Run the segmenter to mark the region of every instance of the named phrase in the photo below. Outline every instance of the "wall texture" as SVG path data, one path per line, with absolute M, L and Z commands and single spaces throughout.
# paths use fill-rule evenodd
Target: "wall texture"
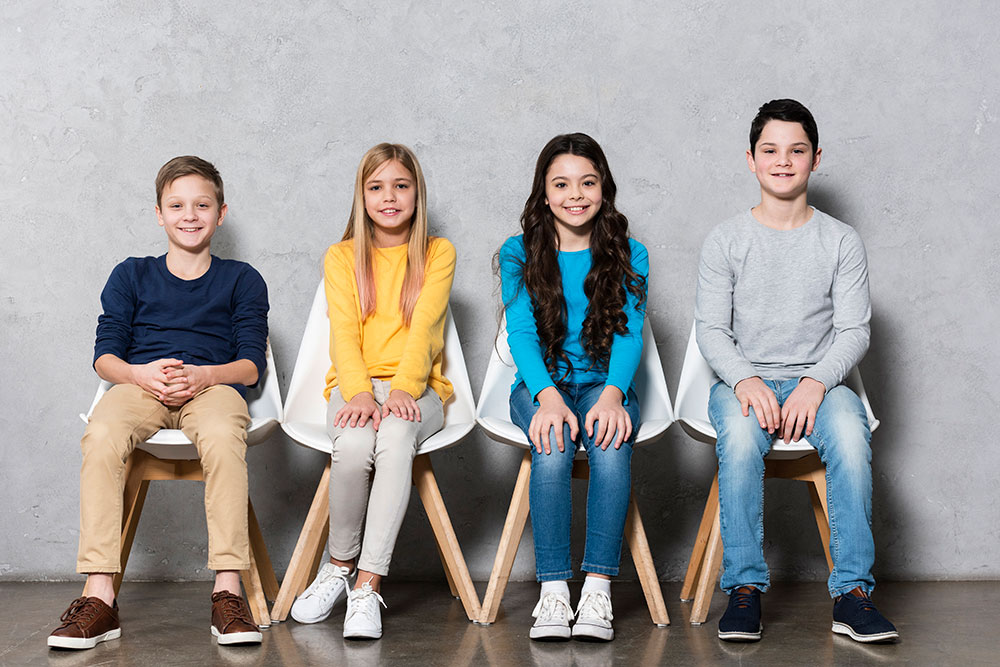
M 128 255 L 161 254 L 166 244 L 153 215 L 153 178 L 159 166 L 173 155 L 195 153 L 214 161 L 226 180 L 230 216 L 217 236 L 216 253 L 253 262 L 270 284 L 272 341 L 285 389 L 326 246 L 340 237 L 349 210 L 353 174 L 363 150 L 384 139 L 413 146 L 428 176 L 433 232 L 448 236 L 460 251 L 453 303 L 474 387 L 482 381 L 495 329 L 496 297 L 490 256 L 516 228 L 538 150 L 555 133 L 584 130 L 599 139 L 609 156 L 635 236 L 648 245 L 653 273 L 649 312 L 671 389 L 675 389 L 693 310 L 698 249 L 710 226 L 757 201 L 757 186 L 742 157 L 750 120 L 763 100 L 790 95 L 808 104 L 818 119 L 824 160 L 811 189 L 814 204 L 857 227 L 868 247 L 874 305 L 873 345 L 861 368 L 882 426 L 874 438 L 876 573 L 885 579 L 999 577 L 996 471 L 1000 459 L 991 434 L 1000 402 L 998 254 L 1000 55 L 995 35 L 1000 6 L 989 2 L 899 2 L 785 3 L 780 10 L 708 0 L 595 2 L 470 1 L 249 3 L 220 0 L 207 8 L 182 1 L 5 3 L 0 13 L 0 304 L 3 379 L 0 385 L 0 579 L 58 579 L 72 576 L 78 537 L 79 412 L 88 406 L 97 380 L 89 364 L 101 289 L 113 265 Z M 714 453 L 673 427 L 659 444 L 636 453 L 635 486 L 661 579 L 681 579 L 713 471 Z M 474 578 L 488 577 L 521 454 L 474 433 L 461 446 L 434 456 L 441 486 Z M 199 484 L 153 484 L 128 572 L 135 579 L 205 579 L 206 539 Z M 276 568 L 284 570 L 323 465 L 323 457 L 280 436 L 250 452 L 251 490 Z M 792 482 L 768 482 L 766 550 L 776 578 L 823 579 L 826 569 L 804 489 Z M 396 550 L 393 574 L 414 579 L 441 577 L 429 528 L 415 495 Z M 529 529 L 513 574 L 520 580 L 534 576 Z M 577 556 L 582 556 L 582 504 L 578 504 Z

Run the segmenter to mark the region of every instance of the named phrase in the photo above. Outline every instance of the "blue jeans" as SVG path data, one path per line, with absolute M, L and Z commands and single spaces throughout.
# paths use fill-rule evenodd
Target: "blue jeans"
M 585 416 L 598 399 L 605 386 L 603 382 L 580 384 L 570 384 L 559 390 L 565 403 L 577 416 L 580 429 L 578 440 L 582 439 L 589 461 L 590 472 L 588 489 L 586 543 L 582 569 L 587 572 L 614 576 L 618 574 L 624 528 L 631 491 L 630 463 L 635 436 L 639 426 L 638 400 L 633 390 L 629 389 L 626 409 L 633 426 L 631 437 L 616 450 L 612 445 L 602 451 L 586 433 Z M 571 515 L 571 474 L 577 447 L 571 440 L 569 426 L 564 426 L 565 451 L 559 452 L 555 439 L 554 429 L 550 432 L 551 454 L 538 453 L 533 446 L 529 497 L 536 563 L 536 575 L 539 582 L 569 579 L 573 575 L 570 554 Z M 523 382 L 514 387 L 510 399 L 510 413 L 513 420 L 527 435 L 531 420 L 538 408 Z M 594 434 L 598 430 L 595 421 Z
M 858 396 L 846 386 L 840 385 L 829 391 L 818 409 L 813 432 L 807 439 L 826 466 L 831 555 L 834 566 L 828 581 L 829 594 L 834 597 L 858 587 L 870 593 L 875 584 L 871 569 L 874 562 L 874 547 L 871 526 L 871 469 L 870 430 L 864 406 Z M 768 453 L 775 437 L 760 427 L 752 407 L 748 418 L 742 415 L 741 406 L 732 389 L 722 381 L 712 387 L 709 403 L 709 417 L 718 435 L 716 450 L 719 463 L 720 524 L 724 549 L 722 587 L 727 593 L 741 586 L 752 585 L 765 592 L 769 586 L 769 572 L 763 556 L 763 480 L 765 468 L 763 457 Z M 782 406 L 798 384 L 798 380 L 764 380 Z

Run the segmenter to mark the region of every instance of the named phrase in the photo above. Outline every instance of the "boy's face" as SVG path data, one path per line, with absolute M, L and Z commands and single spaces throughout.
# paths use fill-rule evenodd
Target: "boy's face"
M 219 206 L 213 184 L 208 180 L 198 175 L 193 174 L 180 177 L 166 185 L 162 193 L 160 205 L 156 207 L 158 222 L 166 231 L 170 248 L 195 253 L 207 250 L 217 227 L 221 225 L 227 211 L 227 205 Z
M 747 151 L 747 162 L 751 171 L 755 173 L 763 192 L 777 198 L 786 200 L 795 198 L 806 192 L 809 176 L 819 166 L 821 149 L 814 149 L 809 140 L 808 136 L 800 123 L 777 120 L 771 120 L 766 123 L 753 151 Z

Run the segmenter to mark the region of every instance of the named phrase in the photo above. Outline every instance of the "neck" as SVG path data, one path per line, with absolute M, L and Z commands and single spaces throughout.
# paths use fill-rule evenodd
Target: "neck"
M 567 227 L 557 223 L 556 228 L 559 251 L 573 252 L 588 249 L 590 246 L 590 241 L 592 230 L 592 225 L 588 225 L 584 228 Z
M 166 257 L 166 266 L 171 274 L 184 280 L 192 280 L 203 276 L 209 269 L 212 261 L 209 248 L 196 252 L 191 252 L 176 248 L 169 248 Z
M 411 229 L 408 224 L 405 228 L 394 230 L 383 230 L 376 226 L 374 229 L 373 242 L 375 247 L 380 248 L 399 246 L 408 243 Z
M 769 227 L 780 230 L 788 230 L 802 226 L 811 219 L 813 210 L 808 207 L 806 193 L 804 192 L 792 199 L 780 199 L 772 196 L 762 195 L 761 202 L 752 209 L 752 213 L 757 221 Z

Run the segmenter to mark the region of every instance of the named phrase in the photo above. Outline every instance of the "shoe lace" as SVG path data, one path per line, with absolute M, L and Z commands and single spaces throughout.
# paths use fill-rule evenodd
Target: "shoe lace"
M 850 594 L 846 594 L 845 597 L 849 598 L 856 606 L 858 610 L 866 612 L 871 611 L 877 611 L 875 606 L 871 600 L 867 595 L 861 597 Z
M 324 599 L 328 599 L 334 593 L 334 586 L 332 584 L 338 579 L 343 580 L 345 587 L 347 583 L 346 578 L 340 567 L 332 568 L 325 567 L 321 569 L 317 579 L 310 585 L 306 594 L 314 594 Z
M 596 617 L 608 621 L 613 620 L 612 607 L 610 598 L 605 592 L 591 590 L 583 593 L 577 608 L 576 613 L 577 619 L 588 617 Z
M 234 595 L 229 595 L 221 599 L 222 605 L 221 612 L 225 626 L 229 626 L 233 621 L 241 621 L 248 624 L 253 625 L 253 621 L 248 609 L 244 603 L 242 597 Z
M 735 590 L 731 595 L 731 600 L 730 605 L 739 608 L 747 608 L 751 607 L 753 600 L 753 593 L 743 593 Z
M 547 621 L 558 615 L 563 614 L 569 620 L 574 620 L 574 614 L 568 601 L 564 596 L 553 593 L 547 593 L 540 598 L 532 613 L 532 616 L 541 620 Z
M 98 604 L 86 597 L 81 597 L 72 601 L 70 605 L 65 612 L 61 615 L 60 620 L 66 625 L 74 623 L 80 623 L 86 625 L 95 618 L 99 610 Z
M 351 592 L 349 598 L 349 606 L 348 617 L 352 616 L 357 613 L 361 613 L 374 620 L 378 607 L 380 603 L 384 608 L 388 608 L 383 599 L 371 586 L 369 582 L 365 582 L 360 589 L 356 589 Z

